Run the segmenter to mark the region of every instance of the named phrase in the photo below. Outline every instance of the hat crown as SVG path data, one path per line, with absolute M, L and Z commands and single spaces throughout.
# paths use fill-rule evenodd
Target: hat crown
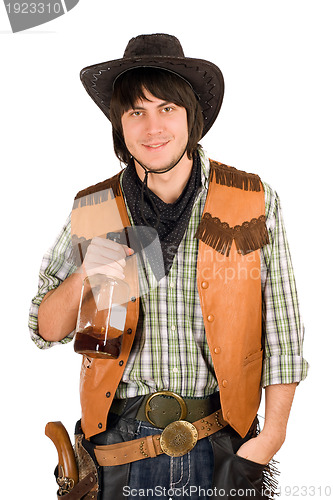
M 129 58 L 147 56 L 156 56 L 179 57 L 184 58 L 184 53 L 182 47 L 179 41 L 175 36 L 166 34 L 152 34 L 148 35 L 140 35 L 131 39 L 128 43 L 124 53 L 124 58 Z

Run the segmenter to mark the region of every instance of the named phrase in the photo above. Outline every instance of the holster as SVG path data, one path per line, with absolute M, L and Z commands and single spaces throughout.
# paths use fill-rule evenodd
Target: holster
M 85 439 L 81 427 L 81 422 L 78 420 L 75 430 L 75 444 L 74 448 L 79 474 L 79 482 L 73 489 L 71 493 L 77 488 L 77 492 L 82 496 L 72 496 L 66 495 L 66 500 L 80 500 L 99 500 L 100 496 L 101 475 L 99 466 L 95 458 L 93 451 L 94 445 Z M 84 485 L 89 482 L 87 491 L 83 491 Z M 82 483 L 82 493 L 80 486 Z M 94 481 L 90 481 L 92 477 Z

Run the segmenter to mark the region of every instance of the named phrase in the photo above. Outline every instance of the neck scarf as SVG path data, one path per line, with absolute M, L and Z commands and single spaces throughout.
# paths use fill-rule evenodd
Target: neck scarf
M 142 182 L 137 175 L 134 163 L 132 163 L 125 169 L 122 180 L 122 184 L 126 201 L 130 211 L 133 221 L 136 226 L 146 226 L 147 222 L 152 228 L 156 226 L 156 208 L 159 214 L 159 223 L 157 227 L 157 232 L 160 240 L 164 264 L 165 274 L 167 275 L 172 265 L 174 256 L 185 233 L 190 217 L 196 194 L 201 185 L 201 167 L 199 155 L 196 152 L 193 158 L 193 165 L 190 177 L 183 191 L 177 200 L 173 203 L 166 203 L 162 200 L 152 191 L 147 186 L 142 197 Z

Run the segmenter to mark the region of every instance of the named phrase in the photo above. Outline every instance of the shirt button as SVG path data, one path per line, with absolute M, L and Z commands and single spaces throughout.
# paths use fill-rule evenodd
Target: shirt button
M 221 350 L 221 348 L 219 347 L 215 347 L 214 350 L 215 355 L 216 354 L 220 354 Z
M 136 301 L 136 297 L 134 295 L 133 298 L 132 296 L 130 300 L 133 302 L 134 302 Z
M 172 369 L 173 373 L 179 373 L 179 369 L 175 367 Z
M 169 284 L 170 288 L 174 288 L 175 287 L 175 283 L 174 282 L 170 282 L 170 286 Z
M 209 287 L 209 283 L 205 281 L 204 280 L 201 284 L 201 286 L 203 289 L 207 289 Z
M 208 322 L 213 322 L 214 320 L 214 315 L 210 314 L 207 318 Z
M 171 330 L 174 331 L 176 330 L 176 326 L 174 325 L 172 325 Z

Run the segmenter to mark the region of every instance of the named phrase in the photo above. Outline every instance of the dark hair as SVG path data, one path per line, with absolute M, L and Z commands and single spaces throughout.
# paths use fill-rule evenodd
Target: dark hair
M 125 145 L 121 121 L 123 113 L 134 107 L 138 99 L 145 99 L 145 90 L 149 92 L 157 98 L 173 103 L 186 109 L 189 135 L 187 147 L 187 152 L 188 158 L 192 158 L 193 154 L 197 148 L 198 142 L 202 136 L 203 126 L 203 119 L 202 110 L 198 100 L 194 92 L 188 83 L 181 77 L 173 73 L 162 69 L 144 67 L 146 68 L 137 68 L 127 71 L 118 77 L 115 83 L 110 103 L 110 119 L 112 124 L 113 134 L 114 148 L 117 158 L 127 165 L 130 163 L 130 154 Z

